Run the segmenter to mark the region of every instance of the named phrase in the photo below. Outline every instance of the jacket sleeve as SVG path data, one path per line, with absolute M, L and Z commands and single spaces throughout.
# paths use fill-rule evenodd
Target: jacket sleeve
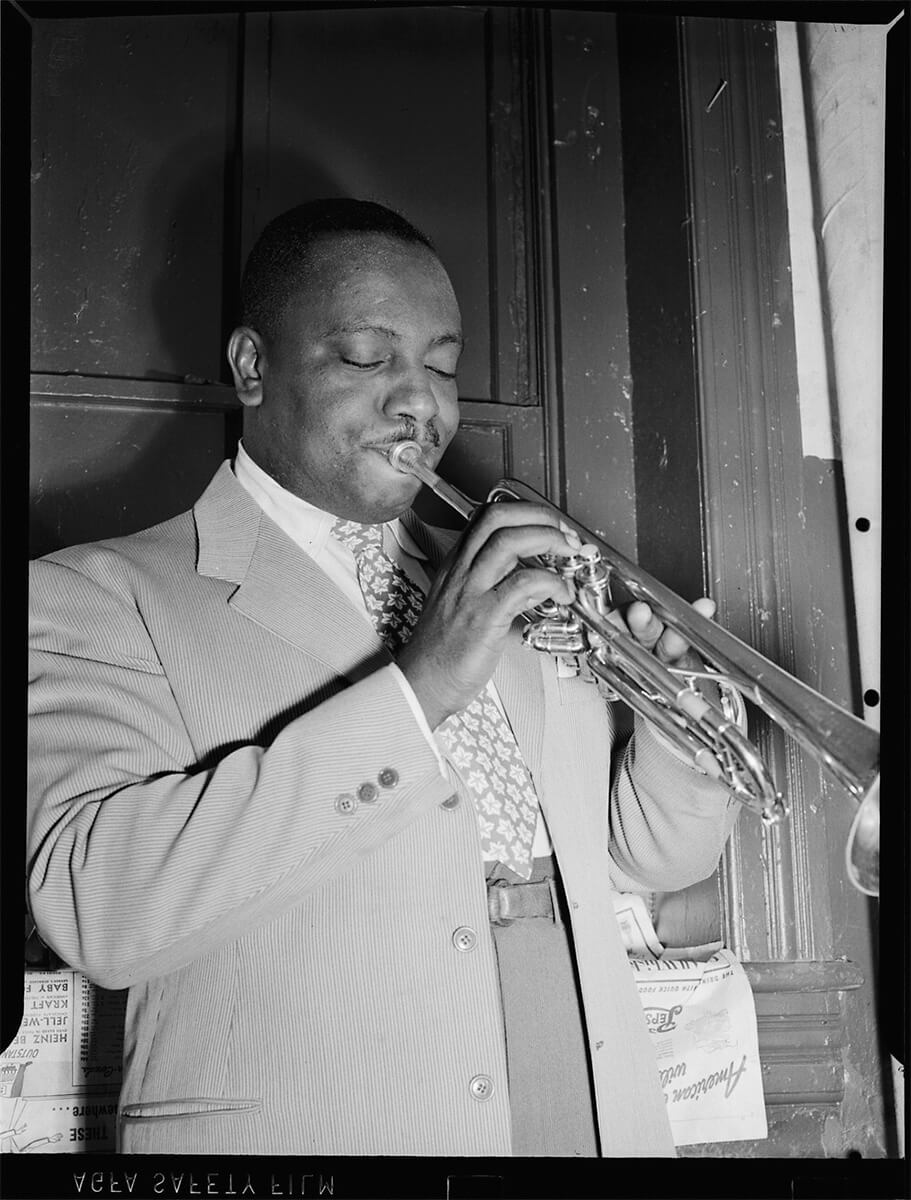
M 612 885 L 620 892 L 675 891 L 708 877 L 715 870 L 741 807 L 725 789 L 680 759 L 657 738 L 647 722 L 636 715 L 633 737 L 615 747 L 609 818 L 609 849 Z
M 178 707 L 134 598 L 124 589 L 60 562 L 43 560 L 32 565 L 30 691 L 28 882 L 31 910 L 44 940 L 68 963 L 104 987 L 121 988 L 173 970 L 287 911 L 315 888 L 374 851 L 446 798 L 452 791 L 391 669 L 382 668 L 289 721 L 268 746 L 238 745 L 214 763 L 199 769 Z M 374 803 L 349 804 L 361 782 L 385 780 Z

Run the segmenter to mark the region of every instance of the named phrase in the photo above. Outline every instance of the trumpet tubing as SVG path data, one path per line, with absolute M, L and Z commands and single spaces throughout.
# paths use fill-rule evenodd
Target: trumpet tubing
M 520 481 L 504 478 L 489 492 L 486 502 L 527 501 L 544 506 L 557 515 L 564 530 L 574 530 L 584 545 L 571 559 L 534 561 L 562 574 L 575 586 L 575 599 L 566 607 L 549 604 L 527 615 L 526 643 L 548 653 L 577 655 L 594 677 L 662 731 L 699 769 L 719 780 L 737 799 L 771 825 L 787 816 L 787 808 L 758 751 L 742 732 L 729 703 L 720 710 L 693 687 L 693 674 L 666 668 L 637 642 L 606 618 L 617 603 L 618 587 L 624 594 L 621 601 L 640 600 L 648 604 L 663 623 L 677 631 L 708 665 L 723 691 L 735 688 L 807 751 L 860 805 L 848 848 L 848 871 L 854 885 L 869 894 L 878 894 L 878 820 L 879 732 L 810 688 L 720 626 L 702 616 L 673 591 Z M 467 520 L 479 506 L 437 475 L 423 460 L 419 444 L 403 441 L 390 449 L 389 462 L 401 471 L 415 475 Z

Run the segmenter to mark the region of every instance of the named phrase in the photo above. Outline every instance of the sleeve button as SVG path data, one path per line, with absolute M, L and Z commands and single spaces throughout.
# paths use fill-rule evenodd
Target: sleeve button
M 369 804 L 375 801 L 379 794 L 379 790 L 376 785 L 370 782 L 365 782 L 360 785 L 357 790 L 357 797 L 360 802 Z
M 381 770 L 378 776 L 378 783 L 384 788 L 390 789 L 395 787 L 399 781 L 399 774 L 395 769 L 387 767 Z
M 456 949 L 461 952 L 467 952 L 471 951 L 476 947 L 478 939 L 476 931 L 472 927 L 463 926 L 456 929 L 452 935 L 452 942 Z
M 483 1074 L 475 1075 L 470 1081 L 469 1086 L 469 1091 L 473 1099 L 480 1101 L 486 1101 L 494 1094 L 494 1083 L 491 1077 Z
M 337 797 L 335 804 L 336 810 L 342 814 L 349 814 L 354 812 L 357 807 L 357 801 L 354 795 L 348 794 L 342 794 Z
M 454 794 L 441 802 L 441 807 L 450 810 L 459 806 L 460 798 L 458 794 Z

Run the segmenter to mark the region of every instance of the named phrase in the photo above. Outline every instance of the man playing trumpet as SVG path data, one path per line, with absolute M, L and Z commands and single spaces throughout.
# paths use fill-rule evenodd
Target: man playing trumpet
M 713 872 L 737 811 L 724 790 L 681 760 L 640 719 L 625 745 L 597 688 L 520 646 L 518 615 L 545 600 L 567 602 L 572 590 L 557 574 L 519 561 L 579 549 L 550 509 L 522 502 L 484 506 L 459 539 L 426 528 L 410 510 L 420 483 L 389 464 L 390 447 L 409 438 L 434 467 L 456 432 L 460 313 L 447 273 L 425 238 L 399 216 L 375 204 L 337 199 L 300 206 L 267 225 L 244 270 L 241 319 L 227 350 L 244 417 L 243 442 L 189 513 L 131 537 L 60 551 L 34 564 L 29 886 L 40 933 L 63 959 L 106 988 L 129 988 L 119 1146 L 126 1153 L 655 1156 L 674 1153 L 653 1053 L 611 906 L 610 892 L 681 889 Z M 664 663 L 683 661 L 687 647 L 641 603 L 625 611 L 629 631 Z

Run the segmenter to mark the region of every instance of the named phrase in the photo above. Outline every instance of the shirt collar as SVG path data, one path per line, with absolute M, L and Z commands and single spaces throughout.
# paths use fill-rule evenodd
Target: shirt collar
M 240 440 L 233 466 L 235 477 L 268 517 L 315 559 L 324 548 L 331 534 L 336 517 L 295 495 L 283 487 L 251 458 Z M 425 560 L 426 556 L 399 520 L 395 519 L 385 526 L 406 553 L 417 559 Z

